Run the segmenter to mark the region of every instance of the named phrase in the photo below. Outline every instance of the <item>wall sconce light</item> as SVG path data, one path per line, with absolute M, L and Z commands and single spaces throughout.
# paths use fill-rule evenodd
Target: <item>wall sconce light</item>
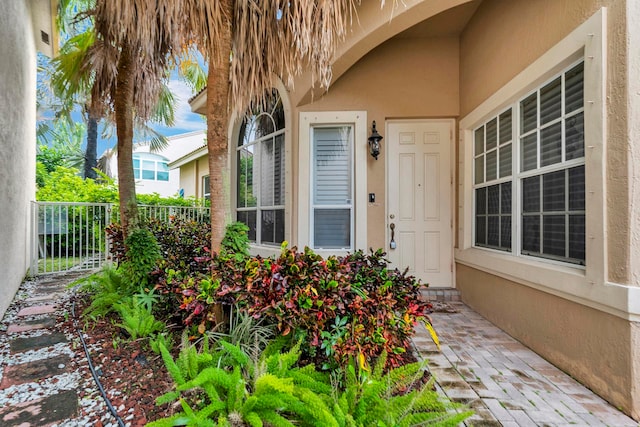
M 376 131 L 376 123 L 374 120 L 372 123 L 372 130 L 371 134 L 368 138 L 368 142 L 370 154 L 377 160 L 380 153 L 380 147 L 381 149 L 380 141 L 384 138 Z

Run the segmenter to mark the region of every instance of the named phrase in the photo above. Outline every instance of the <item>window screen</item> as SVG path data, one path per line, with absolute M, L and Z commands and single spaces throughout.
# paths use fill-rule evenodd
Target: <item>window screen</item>
M 316 249 L 351 249 L 352 235 L 351 231 L 352 225 L 352 130 L 351 126 L 339 126 L 337 127 L 317 127 L 313 129 L 312 172 L 312 200 L 313 244 Z
M 584 64 L 579 62 L 519 99 L 516 104 L 486 121 L 473 132 L 474 166 L 474 246 L 513 251 L 515 241 L 521 241 L 516 253 L 580 264 L 585 263 L 585 176 L 584 153 Z M 511 221 L 514 217 L 519 219 L 518 229 Z M 514 116 L 518 121 L 514 127 Z
M 512 210 L 512 185 L 511 181 L 512 169 L 512 154 L 513 128 L 512 109 L 510 108 L 489 120 L 474 131 L 474 151 L 475 205 L 475 245 L 485 247 L 507 251 L 511 251 L 512 244 L 511 240 L 512 228 L 511 214 Z
M 237 220 L 246 224 L 249 228 L 249 240 L 260 244 L 279 245 L 285 238 L 285 154 L 284 137 L 285 127 L 283 106 L 278 92 L 274 89 L 266 95 L 264 103 L 255 104 L 243 121 L 240 129 L 236 157 L 236 212 Z

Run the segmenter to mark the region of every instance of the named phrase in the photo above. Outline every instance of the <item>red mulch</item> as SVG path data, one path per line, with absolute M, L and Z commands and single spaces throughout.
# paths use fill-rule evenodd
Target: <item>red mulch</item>
M 142 426 L 151 421 L 172 415 L 174 411 L 169 405 L 156 406 L 155 398 L 171 390 L 173 386 L 173 381 L 168 373 L 160 356 L 151 351 L 147 340 L 129 341 L 123 334 L 122 329 L 115 325 L 114 318 L 107 317 L 96 322 L 85 323 L 81 317 L 78 323 L 85 333 L 85 341 L 90 350 L 92 362 L 98 374 L 101 383 L 118 416 L 133 427 Z M 86 301 L 76 299 L 76 313 L 79 318 L 86 305 Z M 97 414 L 91 425 L 102 426 L 101 416 L 105 414 Z M 83 347 L 79 345 L 76 351 L 81 359 L 86 359 Z M 73 319 L 69 318 L 64 324 L 65 328 L 73 329 Z M 83 390 L 79 390 L 80 397 L 87 393 Z M 91 375 L 89 370 L 86 375 Z
M 173 415 L 178 407 L 167 404 L 160 407 L 156 406 L 155 399 L 173 388 L 173 381 L 168 373 L 160 356 L 151 351 L 147 340 L 129 341 L 121 328 L 114 325 L 118 322 L 115 317 L 107 317 L 95 322 L 84 323 L 81 314 L 88 303 L 80 297 L 76 297 L 76 310 L 80 327 L 84 328 L 86 345 L 90 348 L 91 358 L 105 392 L 121 419 L 133 427 L 143 426 L 148 422 Z M 423 376 L 405 392 L 421 387 L 429 381 L 430 377 L 429 371 L 425 371 Z M 96 414 L 96 418 L 91 420 L 92 426 L 103 427 L 101 417 L 105 414 Z M 405 354 L 406 364 L 417 361 L 411 351 Z M 85 359 L 84 349 L 80 345 L 76 350 L 81 361 Z M 73 330 L 73 319 L 69 318 L 64 322 L 64 327 Z M 80 397 L 87 393 L 83 390 L 79 390 Z M 86 370 L 86 375 L 91 376 L 90 370 Z

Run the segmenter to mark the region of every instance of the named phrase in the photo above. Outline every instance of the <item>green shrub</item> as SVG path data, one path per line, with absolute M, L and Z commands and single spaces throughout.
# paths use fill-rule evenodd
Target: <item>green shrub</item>
M 149 423 L 151 427 L 183 425 L 256 426 L 268 425 L 281 426 L 365 427 L 400 427 L 434 425 L 455 427 L 472 414 L 460 405 L 452 403 L 440 396 L 432 389 L 433 381 L 424 381 L 423 364 L 414 363 L 384 372 L 386 356 L 383 352 L 373 370 L 361 359 L 357 365 L 353 360 L 348 364 L 345 377 L 331 383 L 327 375 L 317 371 L 313 365 L 298 366 L 301 354 L 299 344 L 285 351 L 286 340 L 277 339 L 255 358 L 238 347 L 221 340 L 214 349 L 205 340 L 200 351 L 192 343 L 182 349 L 177 359 L 173 359 L 167 349 L 160 345 L 163 360 L 175 384 L 175 389 L 156 399 L 158 405 L 179 401 L 183 411 L 171 417 Z M 344 388 L 336 388 L 336 383 L 345 384 Z
M 344 420 L 340 425 L 358 427 L 376 426 L 383 427 L 401 427 L 433 425 L 456 427 L 472 414 L 461 405 L 451 402 L 434 392 L 432 378 L 427 382 L 423 382 L 425 374 L 424 364 L 413 363 L 392 369 L 385 373 L 384 368 L 387 356 L 384 352 L 378 359 L 373 370 L 361 359 L 358 364 L 352 359 L 347 367 L 344 380 L 345 387 L 335 400 L 334 413 L 337 419 Z
M 222 248 L 222 252 L 221 256 L 235 257 L 237 261 L 243 261 L 249 257 L 249 240 L 248 235 L 249 227 L 245 224 L 241 222 L 235 222 L 228 225 L 225 230 L 225 234 L 221 244 Z
M 147 285 L 151 272 L 156 269 L 157 263 L 161 257 L 160 247 L 155 237 L 149 230 L 142 228 L 138 228 L 131 232 L 125 241 L 126 252 L 124 261 L 121 266 L 125 279 L 131 283 L 143 287 Z
M 389 270 L 382 249 L 367 255 L 360 251 L 345 257 L 331 257 L 324 259 L 306 247 L 303 253 L 284 247 L 281 254 L 277 259 L 255 257 L 242 264 L 230 260 L 222 261 L 216 266 L 212 280 L 219 284 L 217 300 L 244 308 L 250 315 L 276 325 L 282 335 L 294 334 L 296 338 L 303 339 L 305 356 L 326 369 L 346 366 L 348 361 L 361 354 L 370 362 L 386 351 L 389 367 L 404 365 L 416 321 L 427 321 L 430 304 L 419 299 L 420 284 L 411 276 L 397 270 Z M 205 314 L 209 308 L 206 301 L 198 300 L 199 281 L 193 281 L 194 288 L 182 289 L 183 309 Z
M 295 365 L 300 356 L 299 347 L 295 346 L 290 351 L 282 353 L 279 346 L 268 347 L 257 360 L 253 359 L 239 347 L 221 340 L 218 347 L 212 351 L 206 348 L 199 352 L 190 347 L 181 351 L 178 360 L 174 361 L 166 349 L 160 347 L 165 364 L 176 384 L 176 390 L 159 397 L 157 403 L 162 404 L 178 400 L 184 411 L 169 418 L 152 422 L 148 426 L 154 427 L 180 425 L 215 425 L 211 421 L 223 426 L 260 426 L 264 425 L 283 426 L 314 426 L 339 427 L 331 412 L 328 396 L 332 391 L 326 376 L 318 376 L 312 366 L 300 368 Z M 317 392 L 313 390 L 323 390 L 324 398 Z M 200 390 L 205 394 L 192 392 Z

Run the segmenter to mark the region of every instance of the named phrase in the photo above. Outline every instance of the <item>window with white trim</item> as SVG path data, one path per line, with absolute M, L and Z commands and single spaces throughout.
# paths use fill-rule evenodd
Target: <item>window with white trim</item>
M 512 163 L 513 142 L 512 109 L 511 107 L 476 129 L 474 133 L 475 197 L 476 214 L 475 221 L 475 245 L 503 250 L 511 252 L 512 244 Z
M 544 258 L 577 264 L 585 264 L 585 169 L 584 146 L 584 67 L 582 59 L 522 98 L 514 105 L 484 123 L 474 130 L 474 146 L 475 246 L 511 251 L 517 254 Z M 513 224 L 512 218 L 518 218 L 517 224 Z
M 202 178 L 203 182 L 202 187 L 202 191 L 203 199 L 207 201 L 210 201 L 210 177 L 211 176 L 207 175 Z
M 312 128 L 312 161 L 311 182 L 312 188 L 311 211 L 312 247 L 316 249 L 351 249 L 353 240 L 353 132 L 352 125 L 341 125 L 339 126 L 316 126 Z
M 169 171 L 167 159 L 151 153 L 135 153 L 133 156 L 134 179 L 161 181 L 169 181 Z
M 285 224 L 285 119 L 283 104 L 277 90 L 273 89 L 266 97 L 264 101 L 253 106 L 241 124 L 236 152 L 236 175 L 237 179 L 236 198 L 236 212 L 237 220 L 246 224 L 249 228 L 249 240 L 259 244 L 278 245 L 284 240 Z

